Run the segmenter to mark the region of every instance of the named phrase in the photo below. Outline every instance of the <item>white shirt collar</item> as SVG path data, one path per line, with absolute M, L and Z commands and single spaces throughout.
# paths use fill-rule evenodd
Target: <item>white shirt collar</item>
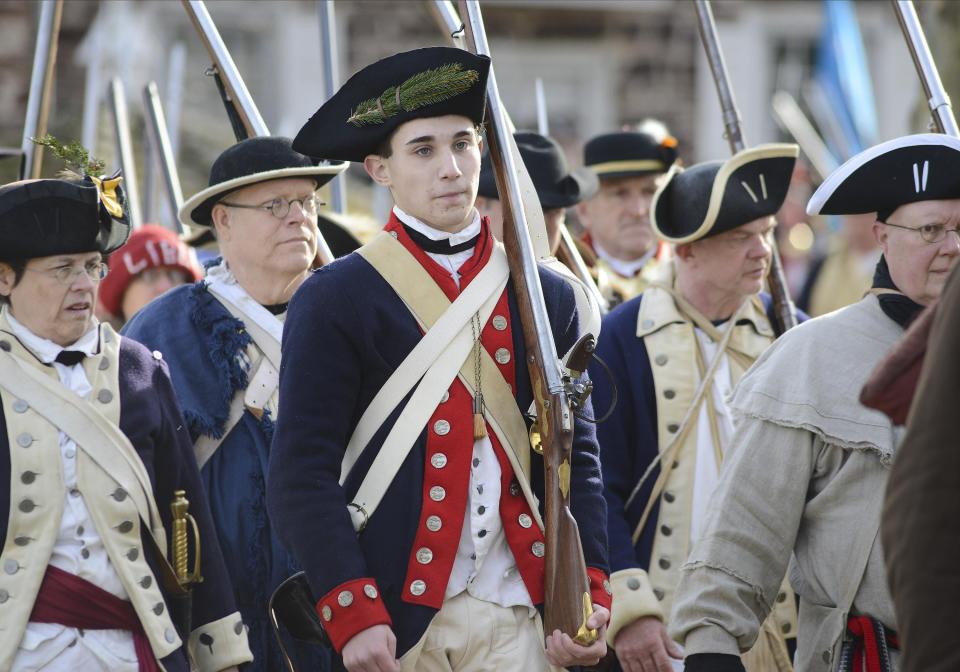
M 625 277 L 633 277 L 650 261 L 657 251 L 658 245 L 655 243 L 648 252 L 638 259 L 627 261 L 613 257 L 600 246 L 598 242 L 594 240 L 593 245 L 598 257 L 604 260 L 611 268 L 615 272 L 619 275 Z
M 473 218 L 470 224 L 460 231 L 455 233 L 449 233 L 436 229 L 407 213 L 395 205 L 393 211 L 397 218 L 406 225 L 432 240 L 448 240 L 451 246 L 466 242 L 478 235 L 481 231 L 481 218 L 479 213 L 474 207 L 473 212 Z
M 12 331 L 23 344 L 43 363 L 49 364 L 55 361 L 60 352 L 67 350 L 80 351 L 89 356 L 96 354 L 99 344 L 99 325 L 95 320 L 91 329 L 75 342 L 67 347 L 63 347 L 49 340 L 35 334 L 17 320 L 8 309 L 6 315 Z

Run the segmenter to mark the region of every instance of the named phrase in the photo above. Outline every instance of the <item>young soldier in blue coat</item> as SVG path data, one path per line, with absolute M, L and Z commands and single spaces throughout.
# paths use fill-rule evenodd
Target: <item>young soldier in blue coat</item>
M 607 642 L 615 648 L 621 667 L 629 672 L 651 672 L 670 669 L 669 659 L 683 656 L 666 634 L 664 623 L 679 579 L 679 569 L 698 534 L 733 430 L 725 400 L 733 386 L 773 340 L 770 297 L 759 294 L 769 263 L 775 214 L 785 198 L 797 152 L 795 145 L 764 145 L 742 151 L 727 161 L 702 163 L 685 170 L 675 165 L 653 198 L 652 225 L 660 239 L 675 244 L 674 280 L 668 284 L 654 283 L 636 298 L 618 307 L 605 318 L 597 353 L 611 369 L 613 380 L 598 366 L 591 372 L 596 385 L 595 407 L 601 414 L 610 406 L 614 384 L 620 396 L 612 417 L 597 427 L 602 453 L 614 600 Z M 777 627 L 777 636 L 792 632 L 788 616 Z
M 248 628 L 257 670 L 274 670 L 284 665 L 268 616 L 269 594 L 298 567 L 271 530 L 266 510 L 266 477 L 270 443 L 276 418 L 280 343 L 288 300 L 306 278 L 317 254 L 318 188 L 345 169 L 345 164 L 318 163 L 292 150 L 289 138 L 261 137 L 244 140 L 225 150 L 211 166 L 209 186 L 189 199 L 179 211 L 183 223 L 215 228 L 223 257 L 208 270 L 205 280 L 175 289 L 146 306 L 125 326 L 123 333 L 164 354 L 183 410 L 241 613 Z M 325 651 L 304 648 L 292 652 L 294 663 L 306 669 L 326 668 Z
M 543 461 L 532 453 L 520 409 L 528 409 L 532 399 L 515 293 L 507 275 L 505 254 L 474 207 L 478 181 L 488 60 L 458 49 L 432 48 L 398 54 L 361 70 L 309 120 L 293 144 L 305 154 L 361 162 L 375 181 L 390 188 L 396 204 L 384 232 L 361 250 L 322 269 L 305 282 L 292 301 L 284 333 L 280 383 L 282 408 L 272 448 L 268 493 L 269 513 L 280 535 L 303 566 L 317 600 L 317 610 L 340 658 L 335 663 L 349 670 L 545 670 L 549 662 L 563 666 L 595 663 L 606 650 L 603 641 L 580 647 L 566 635 L 548 634 L 545 648 L 539 613 L 544 597 L 544 543 L 539 502 L 543 497 Z M 606 539 L 597 444 L 589 424 L 576 420 L 570 488 L 573 512 L 578 520 L 595 611 L 588 623 L 602 632 L 607 618 Z M 540 277 L 558 351 L 567 352 L 578 336 L 573 293 L 560 277 L 541 269 Z
M 87 178 L 82 181 L 32 180 L 0 186 L 0 552 L 0 670 L 24 670 L 141 672 L 233 669 L 251 657 L 183 419 L 162 358 L 92 317 L 100 282 L 107 268 L 101 257 L 120 247 L 128 235 L 117 179 Z M 165 557 L 172 535 L 171 504 L 177 490 L 184 490 L 199 530 L 202 581 L 192 589 L 192 631 L 177 632 L 187 625 L 173 572 Z

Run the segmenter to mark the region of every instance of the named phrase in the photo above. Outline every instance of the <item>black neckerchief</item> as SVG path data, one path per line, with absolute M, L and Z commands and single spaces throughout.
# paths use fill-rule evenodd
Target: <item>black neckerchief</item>
M 877 295 L 881 309 L 891 319 L 903 328 L 906 329 L 919 313 L 923 310 L 923 306 L 916 303 L 900 292 L 899 288 L 895 284 L 891 276 L 885 257 L 881 256 L 875 271 L 872 288 L 891 290 L 898 293 Z
M 288 301 L 283 303 L 266 305 L 260 304 L 272 314 L 276 316 L 286 312 L 288 305 Z
M 445 255 L 450 255 L 473 249 L 480 238 L 480 234 L 462 243 L 451 245 L 449 239 L 439 240 L 434 240 L 428 237 L 403 223 L 404 229 L 414 243 L 426 252 L 431 253 Z
M 72 366 L 80 363 L 87 357 L 85 352 L 73 350 L 63 350 L 56 356 L 55 361 L 66 366 Z

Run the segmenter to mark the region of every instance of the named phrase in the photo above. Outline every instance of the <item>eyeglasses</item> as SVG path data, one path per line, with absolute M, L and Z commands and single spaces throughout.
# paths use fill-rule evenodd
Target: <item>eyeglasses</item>
M 960 232 L 957 227 L 949 228 L 941 224 L 928 224 L 917 227 L 912 227 L 900 225 L 881 220 L 877 220 L 882 223 L 890 226 L 918 233 L 925 242 L 933 244 L 938 243 L 944 240 L 948 232 L 952 232 L 960 237 Z
M 318 207 L 327 205 L 314 194 L 300 199 L 292 199 L 276 198 L 266 203 L 259 205 L 252 205 L 232 203 L 220 200 L 220 204 L 228 207 L 267 211 L 278 219 L 282 219 L 288 215 L 293 203 L 299 204 L 304 213 L 308 215 L 316 214 Z
M 67 286 L 72 285 L 76 278 L 85 272 L 94 283 L 99 283 L 108 273 L 108 265 L 104 262 L 100 261 L 98 262 L 91 262 L 80 268 L 70 265 L 61 266 L 51 269 L 42 269 L 24 268 L 28 271 L 38 272 L 53 276 L 60 284 Z

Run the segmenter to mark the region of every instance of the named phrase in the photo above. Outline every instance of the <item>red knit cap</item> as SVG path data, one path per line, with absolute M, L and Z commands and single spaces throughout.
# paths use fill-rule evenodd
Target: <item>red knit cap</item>
M 194 282 L 202 278 L 202 272 L 193 249 L 184 244 L 172 230 L 157 225 L 147 224 L 131 233 L 128 242 L 109 256 L 109 273 L 101 283 L 99 299 L 103 307 L 112 315 L 120 315 L 123 297 L 129 284 L 137 275 L 150 268 L 172 268 L 182 271 Z

